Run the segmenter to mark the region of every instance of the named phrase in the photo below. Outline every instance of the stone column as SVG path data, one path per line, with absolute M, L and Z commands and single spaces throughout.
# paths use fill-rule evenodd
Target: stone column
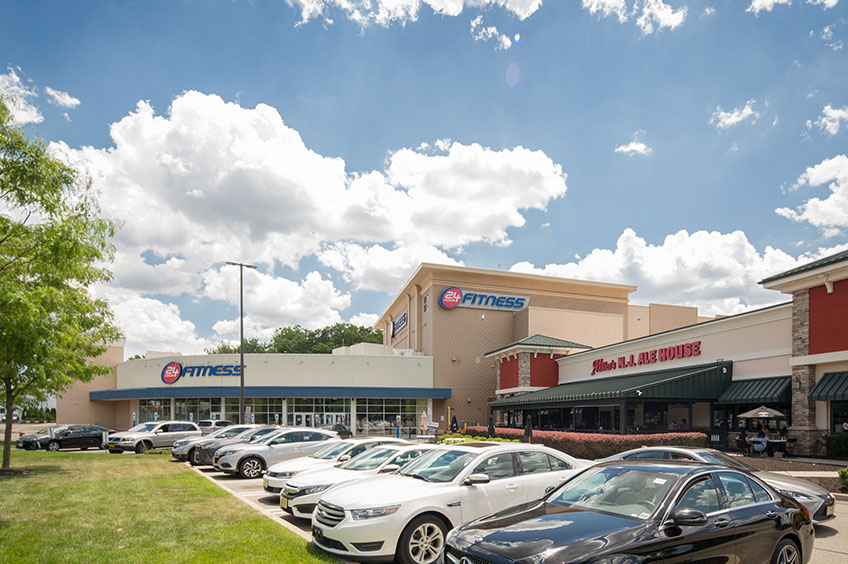
M 531 385 L 530 364 L 530 353 L 519 353 L 518 356 L 519 365 L 518 384 L 519 387 L 528 387 Z
M 798 440 L 793 449 L 796 454 L 811 455 L 816 453 L 815 443 L 822 433 L 816 426 L 816 415 L 815 402 L 809 400 L 808 395 L 815 384 L 815 365 L 802 365 L 792 367 L 792 425 L 790 429 L 790 436 Z M 805 356 L 809 355 L 809 290 L 803 290 L 793 294 L 792 341 L 793 357 Z

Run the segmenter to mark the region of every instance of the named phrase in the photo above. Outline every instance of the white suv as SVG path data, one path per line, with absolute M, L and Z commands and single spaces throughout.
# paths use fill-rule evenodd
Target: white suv
M 324 492 L 330 488 L 341 484 L 361 480 L 378 474 L 394 472 L 436 447 L 435 445 L 421 444 L 406 446 L 402 444 L 387 444 L 368 451 L 344 463 L 299 472 L 296 476 L 288 480 L 280 493 L 280 507 L 295 517 L 303 519 L 310 519 L 317 504 Z
M 326 551 L 354 559 L 366 559 L 371 562 L 396 560 L 402 564 L 433 564 L 442 557 L 447 530 L 521 503 L 534 500 L 593 462 L 574 458 L 556 450 L 541 445 L 477 442 L 438 448 L 420 457 L 397 472 L 335 487 L 324 493 L 312 517 L 313 543 Z

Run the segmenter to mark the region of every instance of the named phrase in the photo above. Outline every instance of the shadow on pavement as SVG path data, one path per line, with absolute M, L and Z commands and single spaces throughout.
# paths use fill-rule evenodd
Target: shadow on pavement
M 829 538 L 834 536 L 838 534 L 838 531 L 826 525 L 822 525 L 818 524 L 820 525 L 815 525 L 815 536 L 818 538 Z

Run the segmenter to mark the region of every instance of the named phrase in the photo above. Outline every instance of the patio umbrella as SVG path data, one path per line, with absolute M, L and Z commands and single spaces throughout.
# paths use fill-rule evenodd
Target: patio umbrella
M 763 406 L 762 406 L 739 415 L 738 417 L 743 418 L 785 418 L 786 416 L 780 412 L 774 409 Z

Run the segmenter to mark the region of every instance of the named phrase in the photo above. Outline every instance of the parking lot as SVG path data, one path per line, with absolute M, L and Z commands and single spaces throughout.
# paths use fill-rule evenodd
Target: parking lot
M 311 541 L 310 525 L 308 521 L 293 518 L 279 507 L 279 496 L 265 491 L 260 478 L 247 480 L 216 471 L 210 467 L 192 467 L 186 463 L 182 463 L 194 470 L 266 516 L 299 535 L 306 540 Z M 848 496 L 838 495 L 835 512 L 836 517 L 825 525 L 816 525 L 816 537 L 811 564 L 843 564 L 848 561 L 848 508 Z

